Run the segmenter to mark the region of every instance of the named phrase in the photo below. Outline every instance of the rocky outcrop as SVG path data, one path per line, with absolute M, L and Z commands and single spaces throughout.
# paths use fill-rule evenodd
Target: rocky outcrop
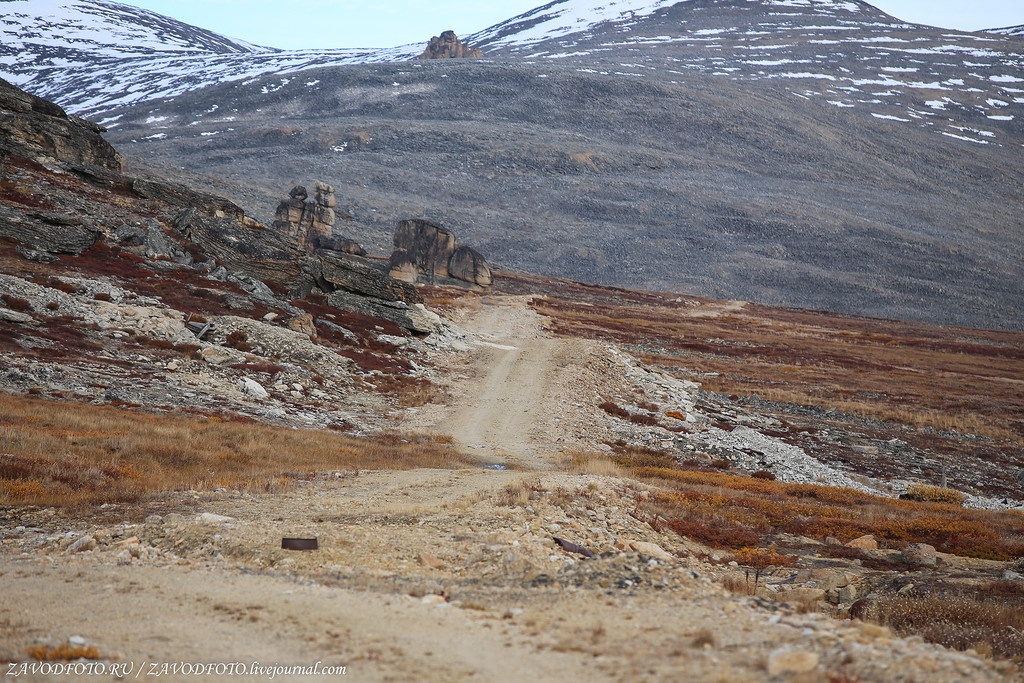
M 483 56 L 479 48 L 470 47 L 460 41 L 454 31 L 448 30 L 441 33 L 441 35 L 432 37 L 423 53 L 417 58 L 422 59 L 478 58 Z
M 30 94 L 0 78 L 0 159 L 12 153 L 38 160 L 48 157 L 69 163 L 93 165 L 117 172 L 122 171 L 123 163 L 121 155 L 99 135 L 106 129 L 76 116 L 68 116 L 61 107 L 51 102 Z
M 392 277 L 412 283 L 420 281 L 436 284 L 458 284 L 486 288 L 492 284 L 492 274 L 486 259 L 473 249 L 459 246 L 454 234 L 438 224 L 419 219 L 399 221 L 393 240 L 394 250 L 389 260 Z
M 361 256 L 365 256 L 366 252 L 358 243 L 353 240 L 335 235 L 330 235 L 326 236 L 318 236 L 314 241 L 314 248 Z
M 289 198 L 281 201 L 277 208 L 273 225 L 275 229 L 294 239 L 301 248 L 311 252 L 316 246 L 319 239 L 330 237 L 335 221 L 335 213 L 336 199 L 333 187 L 316 180 L 314 187 L 314 197 L 310 200 L 305 186 L 296 186 L 289 192 Z

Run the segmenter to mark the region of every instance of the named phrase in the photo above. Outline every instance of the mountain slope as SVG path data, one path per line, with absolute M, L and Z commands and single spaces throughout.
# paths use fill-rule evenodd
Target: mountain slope
M 283 189 L 319 177 L 338 187 L 347 221 L 338 224 L 372 249 L 386 253 L 395 220 L 417 215 L 439 219 L 503 266 L 583 280 L 899 318 L 1018 329 L 1024 326 L 1024 225 L 1021 208 L 1024 81 L 1022 41 L 1017 37 L 954 32 L 901 22 L 865 3 L 816 0 L 695 0 L 674 4 L 631 0 L 613 3 L 555 1 L 469 38 L 483 46 L 489 59 L 438 63 L 342 64 L 411 56 L 417 47 L 379 51 L 171 54 L 100 61 L 88 69 L 46 67 L 31 82 L 78 111 L 102 114 L 110 138 L 139 163 L 178 173 L 186 166 L 257 216 L 267 219 Z

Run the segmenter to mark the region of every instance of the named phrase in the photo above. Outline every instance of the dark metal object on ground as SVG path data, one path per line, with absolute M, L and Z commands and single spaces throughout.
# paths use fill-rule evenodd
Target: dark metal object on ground
M 287 550 L 318 550 L 318 538 L 282 538 L 281 548 Z
M 594 553 L 588 549 L 561 538 L 553 537 L 554 541 L 567 551 L 583 555 L 586 557 L 594 557 Z

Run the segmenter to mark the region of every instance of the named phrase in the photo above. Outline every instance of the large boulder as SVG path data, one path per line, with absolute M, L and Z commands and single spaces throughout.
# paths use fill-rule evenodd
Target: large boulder
M 479 48 L 470 47 L 460 41 L 454 31 L 446 30 L 439 35 L 432 37 L 424 51 L 418 58 L 421 59 L 479 58 L 483 56 Z
M 451 277 L 472 283 L 482 287 L 487 287 L 491 285 L 493 280 L 489 265 L 484 257 L 474 249 L 467 247 L 458 247 L 449 260 L 448 271 Z
M 468 284 L 479 287 L 489 287 L 492 282 L 492 275 L 486 260 L 481 254 L 469 248 L 459 246 L 453 233 L 437 223 L 420 219 L 399 220 L 393 239 L 394 250 L 389 260 L 392 277 L 412 283 L 421 281 L 432 284 Z

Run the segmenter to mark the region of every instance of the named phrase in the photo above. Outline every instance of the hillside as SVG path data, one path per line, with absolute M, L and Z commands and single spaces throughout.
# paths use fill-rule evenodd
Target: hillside
M 313 173 L 338 187 L 346 234 L 384 253 L 395 221 L 415 214 L 441 221 L 507 268 L 601 283 L 894 318 L 1004 329 L 1022 329 L 1024 228 L 1020 208 L 1022 121 L 1023 43 L 1013 34 L 954 32 L 902 22 L 863 2 L 725 0 L 672 3 L 639 1 L 622 3 L 553 2 L 468 37 L 487 57 L 481 61 L 397 62 L 420 52 L 416 46 L 379 51 L 244 52 L 205 40 L 185 52 L 175 42 L 156 55 L 115 57 L 99 47 L 89 66 L 53 65 L 23 42 L 18 76 L 27 87 L 101 119 L 135 167 L 218 189 L 253 215 L 267 221 L 280 192 Z
M 820 313 L 660 292 L 646 292 L 498 271 L 490 290 L 414 285 L 389 278 L 383 260 L 302 246 L 293 235 L 264 226 L 226 199 L 151 176 L 131 175 L 95 126 L 0 81 L 0 570 L 10 588 L 0 609 L 0 660 L 27 676 L 71 662 L 123 677 L 149 665 L 233 662 L 251 676 L 299 676 L 292 666 L 336 666 L 365 680 L 563 678 L 567 669 L 604 681 L 639 678 L 750 681 L 779 679 L 990 681 L 1013 679 L 1024 653 L 1021 518 L 1024 335 Z M 315 550 L 291 551 L 284 540 L 316 539 Z

